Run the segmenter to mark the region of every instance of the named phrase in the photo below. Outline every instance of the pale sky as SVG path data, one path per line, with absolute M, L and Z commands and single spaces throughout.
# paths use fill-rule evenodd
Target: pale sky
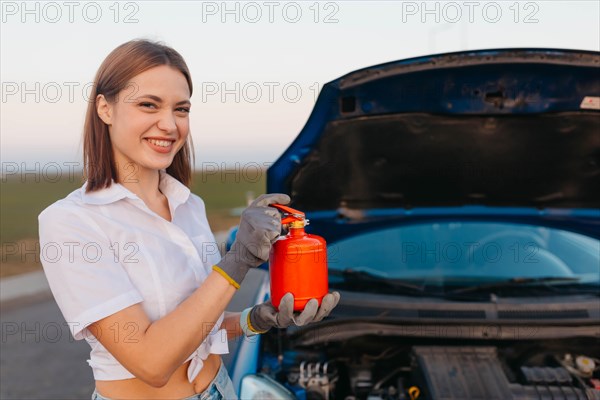
M 489 48 L 528 47 L 568 48 L 600 51 L 600 1 L 511 1 L 386 1 L 289 2 L 269 1 L 245 2 L 155 1 L 109 2 L 39 2 L 3 1 L 0 47 L 0 78 L 2 82 L 1 121 L 1 153 L 3 173 L 8 163 L 16 163 L 25 168 L 36 168 L 35 163 L 82 163 L 81 136 L 88 86 L 101 62 L 116 46 L 134 38 L 159 39 L 182 54 L 190 68 L 194 86 L 191 129 L 195 145 L 197 170 L 205 165 L 270 164 L 286 149 L 303 127 L 313 107 L 318 90 L 324 84 L 356 69 L 385 62 L 435 53 Z

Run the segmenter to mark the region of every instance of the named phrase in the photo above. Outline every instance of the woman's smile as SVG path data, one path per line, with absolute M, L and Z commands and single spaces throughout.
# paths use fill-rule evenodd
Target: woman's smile
M 163 154 L 170 153 L 173 149 L 173 145 L 175 141 L 171 139 L 164 139 L 144 138 L 145 142 L 148 143 L 149 147 L 158 152 Z

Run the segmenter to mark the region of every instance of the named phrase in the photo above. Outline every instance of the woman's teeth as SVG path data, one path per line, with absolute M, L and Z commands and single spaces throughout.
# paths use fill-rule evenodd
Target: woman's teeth
M 169 141 L 156 140 L 152 139 L 146 139 L 150 142 L 158 146 L 165 147 L 167 147 L 171 145 L 173 143 Z

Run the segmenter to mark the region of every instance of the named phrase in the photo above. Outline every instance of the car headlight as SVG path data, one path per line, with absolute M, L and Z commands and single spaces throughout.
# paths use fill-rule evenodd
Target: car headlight
M 253 399 L 268 400 L 294 400 L 297 398 L 289 390 L 282 385 L 266 375 L 258 374 L 256 375 L 248 375 L 242 378 L 241 385 L 240 400 L 249 400 Z

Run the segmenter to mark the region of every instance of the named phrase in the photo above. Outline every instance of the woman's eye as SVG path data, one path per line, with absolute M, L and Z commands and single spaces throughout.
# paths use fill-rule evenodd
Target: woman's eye
M 153 103 L 144 102 L 139 104 L 140 106 L 146 108 L 155 109 L 158 107 Z M 188 113 L 190 112 L 190 108 L 186 107 L 179 107 L 181 108 L 177 108 L 176 111 L 181 112 Z

